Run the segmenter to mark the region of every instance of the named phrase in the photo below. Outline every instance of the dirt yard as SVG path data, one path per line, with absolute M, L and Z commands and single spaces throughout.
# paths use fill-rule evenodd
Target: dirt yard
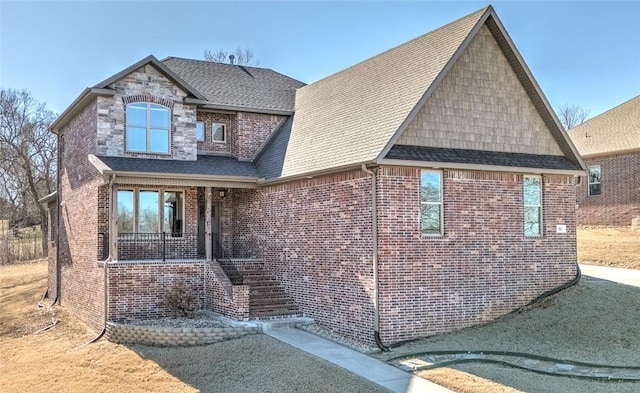
M 586 228 L 577 230 L 578 250 L 578 259 L 580 263 L 595 265 L 609 266 L 636 269 L 640 269 L 640 231 L 633 231 L 623 228 Z
M 46 264 L 41 262 L 26 265 L 0 266 L 0 391 L 4 393 L 32 391 L 55 392 L 292 392 L 386 392 L 386 390 L 327 362 L 304 353 L 264 335 L 256 335 L 212 345 L 192 348 L 157 348 L 141 346 L 122 346 L 103 340 L 85 347 L 77 348 L 96 335 L 62 309 L 57 308 L 55 317 L 59 322 L 52 329 L 33 334 L 51 323 L 51 312 L 45 307 L 39 309 L 36 305 L 44 292 L 46 284 Z

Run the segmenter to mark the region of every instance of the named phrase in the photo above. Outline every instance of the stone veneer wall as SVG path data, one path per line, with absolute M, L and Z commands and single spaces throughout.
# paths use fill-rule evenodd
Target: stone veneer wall
M 606 156 L 590 158 L 585 158 L 586 166 L 601 165 L 601 195 L 588 196 L 588 177 L 583 177 L 580 185 L 576 187 L 576 202 L 578 206 L 577 215 L 578 225 L 630 226 L 634 217 L 640 217 L 640 152 L 624 154 L 617 154 Z
M 557 155 L 562 155 L 561 151 L 496 42 L 488 28 L 484 25 L 461 55 L 398 140 L 397 144 L 437 147 Z
M 148 64 L 113 83 L 110 87 L 117 91 L 113 97 L 97 97 L 97 143 L 94 149 L 97 155 L 195 160 L 197 152 L 195 131 L 196 113 L 196 106 L 183 104 L 183 99 L 188 95 L 168 79 L 152 65 Z M 171 116 L 170 145 L 170 154 L 130 153 L 126 151 L 126 103 L 132 102 L 152 102 L 164 105 L 169 107 Z M 95 127 L 85 131 L 94 133 Z
M 168 347 L 181 347 L 205 345 L 241 337 L 251 334 L 258 334 L 263 331 L 260 327 L 230 327 L 208 328 L 171 328 L 153 327 L 134 325 L 118 324 L 109 322 L 107 325 L 106 336 L 108 340 L 116 343 L 127 344 L 135 344 Z
M 522 174 L 444 170 L 443 178 L 444 236 L 423 236 L 420 231 L 419 189 L 420 169 L 383 167 L 379 170 L 378 186 L 379 260 L 381 333 L 383 342 L 389 343 L 431 335 L 490 321 L 528 303 L 543 293 L 569 281 L 576 276 L 576 235 L 573 176 L 543 176 L 543 237 L 525 237 L 523 233 L 523 197 Z M 566 225 L 567 233 L 556 233 L 556 224 Z
M 234 238 L 258 249 L 255 254 L 262 256 L 267 270 L 274 274 L 305 315 L 314 318 L 316 322 L 348 336 L 373 343 L 373 290 L 370 177 L 361 171 L 354 171 L 252 190 L 234 190 Z

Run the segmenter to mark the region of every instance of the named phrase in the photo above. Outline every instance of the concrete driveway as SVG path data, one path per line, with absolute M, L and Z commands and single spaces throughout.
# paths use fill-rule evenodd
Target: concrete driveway
M 579 265 L 583 275 L 603 279 L 628 285 L 640 287 L 640 270 L 619 268 L 581 264 Z

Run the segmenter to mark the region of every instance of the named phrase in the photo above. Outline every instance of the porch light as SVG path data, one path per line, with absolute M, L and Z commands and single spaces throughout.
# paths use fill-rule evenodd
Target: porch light
M 225 189 L 220 189 L 219 191 L 219 195 L 221 199 L 224 199 L 226 195 L 227 190 Z

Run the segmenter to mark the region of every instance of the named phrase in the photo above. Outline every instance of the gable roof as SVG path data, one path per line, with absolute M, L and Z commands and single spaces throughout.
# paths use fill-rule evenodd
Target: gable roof
M 295 113 L 287 152 L 282 171 L 282 177 L 292 176 L 346 166 L 381 162 L 400 135 L 482 26 L 486 24 L 540 115 L 566 157 L 583 170 L 584 165 L 575 148 L 564 132 L 555 114 L 498 19 L 492 7 L 487 7 L 321 80 L 301 88 L 297 91 Z
M 591 119 L 572 129 L 568 130 L 569 135 L 581 154 L 586 157 L 615 153 L 640 150 L 640 96 L 637 96 Z
M 294 107 L 295 91 L 306 84 L 299 81 L 269 69 L 173 57 L 169 57 L 161 61 L 165 66 L 197 89 L 206 99 L 208 103 L 222 109 L 226 108 L 234 110 L 259 110 L 292 112 Z

